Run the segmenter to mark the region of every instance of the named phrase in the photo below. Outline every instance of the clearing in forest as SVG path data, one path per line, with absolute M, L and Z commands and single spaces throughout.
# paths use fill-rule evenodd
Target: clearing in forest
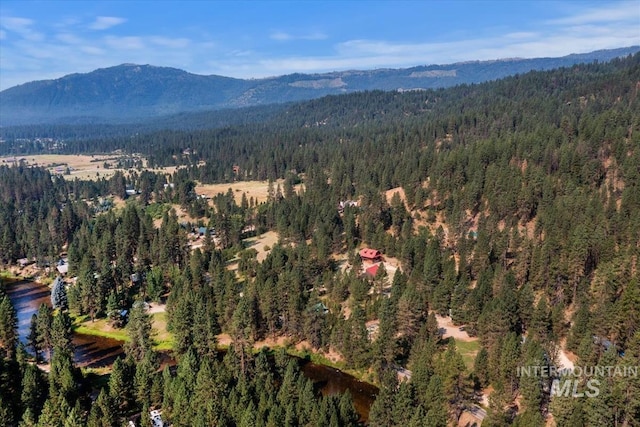
M 135 155 L 127 155 L 120 153 L 112 153 L 110 154 L 82 155 L 50 154 L 15 156 L 10 156 L 0 157 L 0 164 L 4 164 L 11 165 L 22 161 L 29 166 L 33 166 L 46 167 L 53 175 L 59 175 L 68 180 L 72 180 L 76 178 L 83 180 L 97 180 L 103 178 L 109 179 L 118 169 L 127 175 L 129 169 L 116 168 L 116 165 L 119 160 L 142 160 L 144 164 L 147 160 Z M 153 169 L 144 167 L 144 170 L 160 173 L 173 174 L 177 167 L 169 167 L 161 169 Z M 109 167 L 105 168 L 105 162 Z
M 260 263 L 265 260 L 269 252 L 273 247 L 279 240 L 278 234 L 274 231 L 269 231 L 259 236 L 248 238 L 244 240 L 245 248 L 254 248 L 257 252 L 257 259 Z
M 268 191 L 269 185 L 268 181 L 236 181 L 238 182 L 211 184 L 197 184 L 195 190 L 198 195 L 203 195 L 209 198 L 221 193 L 226 194 L 230 188 L 234 195 L 235 200 L 238 205 L 241 203 L 243 193 L 245 193 L 248 200 L 252 197 L 256 203 L 261 203 L 266 201 L 268 197 Z M 282 190 L 284 179 L 279 179 L 272 184 L 275 192 L 279 184 Z M 300 184 L 295 187 L 298 191 Z

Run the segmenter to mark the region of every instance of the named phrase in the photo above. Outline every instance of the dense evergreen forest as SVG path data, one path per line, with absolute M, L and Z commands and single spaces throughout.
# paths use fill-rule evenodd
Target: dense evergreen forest
M 17 343 L 14 311 L 7 296 L 0 297 L 0 424 L 27 426 L 119 426 L 134 413 L 160 407 L 172 425 L 212 426 L 354 425 L 359 422 L 349 395 L 322 397 L 282 350 L 255 352 L 253 343 L 277 336 L 308 343 L 317 352 L 337 351 L 347 367 L 362 373 L 381 387 L 367 422 L 374 426 L 452 426 L 486 394 L 490 394 L 484 426 L 540 426 L 551 417 L 558 426 L 640 425 L 640 377 L 610 376 L 600 378 L 599 395 L 590 399 L 551 395 L 552 377 L 519 375 L 520 366 L 555 366 L 560 350 L 576 355 L 576 366 L 639 366 L 640 362 L 640 288 L 637 268 L 640 245 L 640 54 L 612 61 L 526 74 L 484 84 L 410 93 L 366 92 L 290 105 L 266 121 L 206 130 L 166 131 L 109 138 L 70 138 L 62 150 L 71 153 L 123 151 L 145 155 L 151 165 L 184 165 L 171 178 L 141 170 L 91 182 L 66 181 L 39 168 L 0 165 L 0 262 L 7 267 L 21 258 L 34 258 L 44 267 L 68 251 L 69 275 L 77 277 L 53 312 L 45 306 L 33 319 L 29 354 L 51 354 L 50 373 L 41 372 Z M 116 360 L 106 385 L 98 386 L 72 364 L 70 316 L 106 317 L 123 308 L 132 309 L 127 326 L 126 358 Z M 176 367 L 160 369 L 160 356 L 152 349 L 150 318 L 135 300 L 167 302 L 168 329 L 173 335 Z M 233 192 L 219 194 L 209 203 L 196 196 L 196 183 L 266 180 L 271 181 L 267 202 L 234 198 Z M 453 339 L 442 339 L 436 315 L 448 316 L 478 339 L 481 347 L 470 366 Z M 362 276 L 359 249 L 374 247 L 401 266 L 391 280 L 383 267 L 373 276 Z M 247 233 L 277 232 L 279 241 L 260 262 L 255 249 L 242 245 Z M 122 208 L 103 211 L 98 199 L 112 194 L 126 199 L 127 187 L 139 190 Z M 202 248 L 190 249 L 188 233 L 196 226 L 208 227 Z M 180 224 L 172 205 L 187 210 L 196 223 Z M 232 337 L 224 357 L 216 349 L 221 331 Z M 357 206 L 337 207 L 344 200 L 357 200 Z M 409 380 L 397 377 L 406 367 L 411 373 Z M 379 326 L 374 334 L 367 328 L 373 321 Z

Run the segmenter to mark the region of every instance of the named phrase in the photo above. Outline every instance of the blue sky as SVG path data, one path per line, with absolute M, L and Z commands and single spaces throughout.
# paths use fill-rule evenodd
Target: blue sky
M 246 78 L 257 78 L 299 72 L 308 73 L 352 69 L 393 68 L 499 58 L 557 56 L 601 49 L 640 45 L 640 1 L 531 1 L 513 0 L 491 1 L 296 1 L 125 1 L 61 1 L 1 0 L 0 5 L 0 89 L 35 80 L 56 78 L 75 72 L 86 72 L 123 63 L 133 63 L 175 67 L 197 74 L 213 74 Z

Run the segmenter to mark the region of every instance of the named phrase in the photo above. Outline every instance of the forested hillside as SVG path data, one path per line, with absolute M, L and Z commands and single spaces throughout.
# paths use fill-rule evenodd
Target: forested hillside
M 93 406 L 69 362 L 52 360 L 52 373 L 35 377 L 51 387 L 36 399 L 25 392 L 35 374 L 15 344 L 7 297 L 0 303 L 0 343 L 5 355 L 0 368 L 1 419 L 12 425 L 116 425 L 134 412 L 159 406 L 172 425 L 351 425 L 357 422 L 350 398 L 323 398 L 278 351 L 273 362 L 254 345 L 283 337 L 292 343 L 304 343 L 318 354 L 336 353 L 343 364 L 381 387 L 368 419 L 369 425 L 451 426 L 489 394 L 485 426 L 539 426 L 552 419 L 559 426 L 635 425 L 640 418 L 640 377 L 602 376 L 596 398 L 551 397 L 552 377 L 519 375 L 522 366 L 556 366 L 560 353 L 571 355 L 576 366 L 638 366 L 640 362 L 640 287 L 638 281 L 640 225 L 640 54 L 608 62 L 524 74 L 485 84 L 409 93 L 367 92 L 292 104 L 269 120 L 211 130 L 167 131 L 114 138 L 68 140 L 63 150 L 70 153 L 121 150 L 143 154 L 151 165 L 184 165 L 170 177 L 139 171 L 93 182 L 66 182 L 38 168 L 0 166 L 0 242 L 5 266 L 25 256 L 52 261 L 67 249 L 71 275 L 79 277 L 68 289 L 68 313 L 101 318 L 140 299 L 165 300 L 177 368 L 160 370 L 157 355 L 151 348 L 149 319 L 139 312 L 130 321 L 126 358 L 115 363 L 109 380 Z M 232 190 L 208 202 L 196 196 L 195 182 L 271 180 L 267 201 L 236 200 Z M 465 342 L 442 337 L 436 316 L 448 316 L 479 343 L 478 352 L 463 357 Z M 124 207 L 101 214 L 89 199 L 110 194 L 126 198 L 126 187 L 140 190 Z M 246 246 L 246 235 L 276 232 L 280 241 L 259 258 L 256 248 Z M 360 272 L 371 263 L 357 255 L 365 246 L 382 252 L 384 264 L 371 276 Z M 200 248 L 189 244 L 192 227 L 207 227 Z M 231 339 L 224 359 L 215 354 L 221 331 Z M 188 211 L 194 223 L 181 224 L 170 205 Z M 34 342 L 35 350 L 65 354 L 52 343 Z M 583 391 L 587 378 L 577 378 Z
M 538 58 L 528 59 L 516 58 L 491 61 L 473 61 L 444 65 L 419 66 L 406 69 L 352 70 L 318 74 L 295 74 L 257 79 L 239 79 L 213 75 L 195 75 L 179 69 L 149 65 L 125 64 L 96 70 L 83 74 L 71 74 L 58 79 L 31 82 L 3 90 L 0 94 L 0 126 L 46 124 L 121 124 L 152 121 L 161 116 L 221 109 L 238 108 L 300 101 L 367 90 L 404 91 L 444 88 L 462 84 L 480 83 L 534 70 L 546 70 L 578 64 L 609 60 L 638 52 L 639 45 L 623 48 L 604 50 L 555 58 Z

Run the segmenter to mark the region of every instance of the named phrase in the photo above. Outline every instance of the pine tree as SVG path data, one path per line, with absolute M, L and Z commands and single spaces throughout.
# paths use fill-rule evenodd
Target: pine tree
M 29 408 L 27 408 L 24 412 L 21 420 L 19 424 L 18 423 L 18 427 L 36 427 L 37 425 L 37 418 Z
M 474 361 L 474 372 L 479 382 L 480 388 L 485 388 L 489 383 L 489 355 L 485 347 L 481 347 Z
M 53 319 L 51 330 L 51 343 L 53 348 L 62 351 L 70 352 L 71 355 L 73 351 L 72 334 L 72 322 L 67 312 L 65 311 L 60 311 Z
M 72 408 L 64 422 L 64 427 L 84 427 L 85 425 L 79 405 L 77 405 Z
M 12 409 L 10 405 L 5 400 L 0 393 L 0 425 L 6 426 L 10 426 L 14 425 L 15 421 L 15 417 Z
M 249 365 L 248 363 L 251 355 L 251 350 L 254 338 L 253 328 L 254 326 L 252 322 L 254 315 L 252 304 L 248 296 L 244 296 L 240 300 L 236 309 L 233 315 L 231 327 L 233 332 L 233 346 L 235 353 L 240 357 L 240 369 L 243 374 L 247 372 Z
M 379 426 L 387 426 L 394 425 L 394 421 L 392 417 L 395 399 L 394 398 L 397 386 L 397 377 L 395 371 L 391 370 L 386 370 L 382 377 L 380 391 L 370 409 L 369 418 L 369 424 L 374 427 Z
M 91 407 L 87 422 L 87 427 L 117 427 L 117 423 L 116 408 L 112 401 L 106 388 L 103 388 L 100 392 L 95 402 Z
M 30 413 L 34 420 L 39 416 L 43 404 L 46 399 L 46 382 L 42 375 L 41 371 L 34 365 L 29 364 L 25 367 L 22 382 L 22 387 L 21 400 L 23 408 L 30 411 Z
M 591 316 L 588 305 L 584 303 L 579 307 L 574 316 L 573 325 L 568 335 L 566 343 L 567 349 L 576 352 L 583 337 L 588 333 Z
M 37 315 L 38 314 L 34 313 L 31 318 L 29 333 L 27 340 L 28 345 L 31 350 L 34 354 L 36 362 L 39 360 L 40 347 L 38 343 L 38 333 L 37 329 L 38 323 Z
M 50 397 L 45 403 L 41 414 L 38 419 L 38 427 L 63 427 L 63 418 L 67 415 L 62 413 L 62 409 L 59 405 L 59 402 Z
M 161 296 L 164 290 L 164 279 L 162 270 L 160 266 L 154 266 L 147 274 L 145 279 L 147 283 L 146 289 L 150 300 L 156 302 L 160 302 Z M 207 232 L 207 236 L 209 235 Z
M 447 404 L 444 392 L 443 383 L 439 375 L 433 375 L 430 379 L 425 395 L 424 402 L 424 406 L 426 410 L 426 418 L 428 426 L 441 426 L 447 424 Z
M 74 405 L 79 393 L 79 381 L 80 373 L 74 366 L 71 353 L 55 346 L 50 364 L 49 383 L 49 400 L 55 400 L 54 406 L 59 407 L 63 405 L 68 409 Z M 66 418 L 66 411 L 64 414 Z
M 65 310 L 67 307 L 67 303 L 66 286 L 61 276 L 57 276 L 53 283 L 51 293 L 51 302 L 54 309 L 60 308 Z
M 139 406 L 150 406 L 152 384 L 153 382 L 155 367 L 150 355 L 146 355 L 140 362 L 135 365 L 135 374 L 133 382 L 134 394 L 135 399 Z
M 634 335 L 636 331 L 640 330 L 640 288 L 637 278 L 633 278 L 628 283 L 623 291 L 615 310 L 617 314 L 615 327 L 616 329 L 618 340 L 622 346 Z
M 132 372 L 132 368 L 128 362 L 117 357 L 112 367 L 112 371 L 110 376 L 108 385 L 109 395 L 109 399 L 112 403 L 118 414 L 123 414 L 130 406 L 132 399 L 133 377 Z
M 130 311 L 129 317 L 129 321 L 126 328 L 130 340 L 124 344 L 124 348 L 127 355 L 133 357 L 135 361 L 141 361 L 148 354 L 152 351 L 152 341 L 151 337 L 152 331 L 151 317 L 145 311 L 144 304 L 140 303 L 135 303 Z
M 456 349 L 455 345 L 455 341 L 452 340 L 447 348 L 446 352 L 442 354 L 439 369 L 442 380 L 444 395 L 449 403 L 453 421 L 457 422 L 466 406 L 470 400 L 472 395 L 472 385 L 465 368 L 464 362 L 461 356 Z
M 0 356 L 11 359 L 15 356 L 16 346 L 18 341 L 17 326 L 17 318 L 16 313 L 7 294 L 0 297 Z
M 52 335 L 52 330 L 53 316 L 51 308 L 44 303 L 40 305 L 37 314 L 37 324 L 36 328 L 38 348 L 42 351 L 48 350 L 48 357 L 50 360 L 51 354 L 51 350 L 53 346 Z

